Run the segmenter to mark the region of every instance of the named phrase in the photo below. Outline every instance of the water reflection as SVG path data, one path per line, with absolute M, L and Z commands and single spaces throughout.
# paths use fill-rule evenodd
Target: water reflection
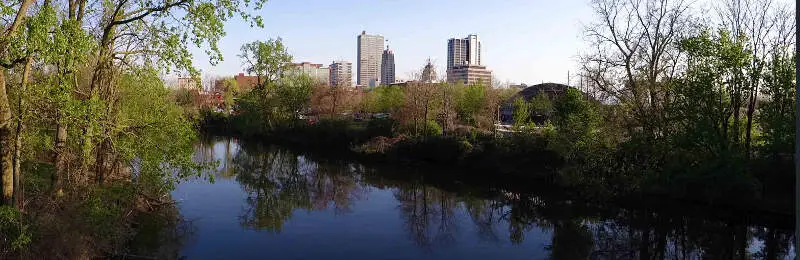
M 793 254 L 793 228 L 791 219 L 778 223 L 741 217 L 717 218 L 694 214 L 684 214 L 682 208 L 670 210 L 643 205 L 639 208 L 618 208 L 596 205 L 587 205 L 552 196 L 542 197 L 532 193 L 519 193 L 496 189 L 443 189 L 444 184 L 422 181 L 415 173 L 395 172 L 367 167 L 356 163 L 316 158 L 273 146 L 239 145 L 230 138 L 198 145 L 197 159 L 221 161 L 216 177 L 234 178 L 246 195 L 239 221 L 242 228 L 278 234 L 297 212 L 328 212 L 346 218 L 352 214 L 356 205 L 372 198 L 375 190 L 390 190 L 393 198 L 384 202 L 394 204 L 403 231 L 416 247 L 430 253 L 456 246 L 463 241 L 475 241 L 499 247 L 506 245 L 528 248 L 533 252 L 544 252 L 551 259 L 783 259 Z M 524 243 L 534 238 L 546 236 L 546 242 L 539 244 Z
M 302 157 L 287 150 L 278 148 L 274 147 L 249 147 L 237 153 L 233 158 L 233 165 L 232 169 L 237 181 L 247 194 L 247 201 L 248 207 L 242 215 L 240 220 L 243 226 L 257 230 L 264 230 L 274 232 L 280 232 L 284 223 L 290 219 L 295 210 L 317 211 L 331 209 L 338 214 L 349 212 L 353 202 L 361 197 L 365 190 L 360 184 L 350 164 L 338 162 L 330 163 L 315 163 L 307 161 Z

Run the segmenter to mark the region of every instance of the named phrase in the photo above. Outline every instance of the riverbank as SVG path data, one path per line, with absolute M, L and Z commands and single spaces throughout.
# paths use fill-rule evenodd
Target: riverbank
M 29 162 L 24 165 L 27 174 L 24 180 L 26 189 L 23 207 L 19 210 L 6 206 L 0 207 L 0 259 L 93 259 L 97 258 L 124 259 L 136 251 L 149 251 L 161 246 L 146 241 L 159 241 L 158 233 L 175 226 L 181 220 L 173 201 L 167 194 L 143 194 L 135 183 L 116 179 L 117 176 L 107 176 L 111 179 L 103 185 L 91 186 L 67 186 L 55 195 L 49 193 L 53 168 L 49 162 Z M 153 223 L 164 223 L 160 228 L 152 228 Z
M 623 158 L 619 161 L 613 161 L 621 156 L 621 152 L 608 150 L 608 154 L 585 156 L 578 160 L 567 160 L 548 146 L 548 137 L 540 134 L 521 134 L 500 138 L 476 133 L 441 136 L 413 137 L 393 134 L 391 122 L 352 123 L 340 120 L 324 120 L 312 125 L 300 124 L 276 129 L 267 133 L 246 133 L 215 128 L 205 128 L 207 134 L 226 135 L 262 143 L 276 144 L 335 158 L 349 159 L 372 165 L 388 165 L 410 169 L 422 167 L 435 170 L 438 178 L 450 179 L 480 185 L 486 184 L 506 187 L 523 192 L 533 187 L 551 186 L 571 199 L 595 203 L 607 202 L 637 204 L 644 200 L 655 205 L 674 203 L 691 203 L 699 208 L 712 207 L 749 215 L 768 214 L 781 218 L 794 215 L 793 200 L 785 191 L 761 192 L 756 197 L 748 193 L 734 194 L 738 187 L 725 180 L 719 181 L 719 187 L 711 193 L 694 196 L 688 196 L 675 187 L 680 185 L 633 177 L 639 166 L 628 163 L 631 159 Z M 774 165 L 749 175 L 753 176 L 764 176 L 783 169 Z M 762 182 L 761 186 L 776 187 L 772 183 Z M 767 162 L 758 161 L 752 165 L 762 165 Z M 642 172 L 653 170 L 642 166 Z

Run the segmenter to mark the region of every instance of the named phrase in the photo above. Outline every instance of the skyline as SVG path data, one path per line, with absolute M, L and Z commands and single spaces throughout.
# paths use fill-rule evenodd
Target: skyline
M 478 34 L 482 43 L 482 64 L 493 70 L 493 76 L 502 82 L 533 84 L 543 82 L 566 82 L 567 72 L 577 69 L 575 57 L 585 44 L 581 37 L 580 21 L 588 22 L 592 18 L 588 1 L 569 1 L 563 3 L 515 0 L 489 4 L 478 0 L 427 2 L 417 0 L 364 2 L 350 1 L 321 2 L 315 1 L 310 2 L 275 0 L 266 4 L 263 10 L 258 13 L 264 17 L 264 28 L 251 28 L 239 20 L 232 20 L 224 26 L 228 34 L 221 39 L 219 46 L 225 58 L 215 67 L 211 66 L 202 50 L 192 47 L 194 65 L 204 73 L 219 76 L 235 75 L 243 71 L 238 56 L 241 44 L 253 41 L 281 37 L 294 58 L 293 62 L 309 62 L 329 65 L 332 61 L 341 60 L 357 63 L 356 37 L 363 31 L 383 36 L 395 55 L 396 76 L 398 80 L 407 80 L 412 72 L 420 72 L 429 57 L 439 72 L 446 72 L 447 52 L 447 41 L 451 38 L 462 38 L 470 34 Z M 456 19 L 449 15 L 441 15 L 446 11 L 473 18 Z M 346 11 L 347 16 L 329 15 Z M 326 26 L 333 23 L 337 26 Z

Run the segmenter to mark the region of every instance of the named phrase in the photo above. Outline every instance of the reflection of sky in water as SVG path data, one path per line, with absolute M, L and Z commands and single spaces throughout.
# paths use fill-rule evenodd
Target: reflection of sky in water
M 528 200 L 522 199 L 510 204 L 474 198 L 469 195 L 441 191 L 428 185 L 408 183 L 375 184 L 376 180 L 365 181 L 355 165 L 340 165 L 336 168 L 318 163 L 301 156 L 285 153 L 281 156 L 250 156 L 235 142 L 222 139 L 214 142 L 212 146 L 198 146 L 195 160 L 219 161 L 213 185 L 199 178 L 181 183 L 173 193 L 184 218 L 191 221 L 195 231 L 190 243 L 183 248 L 181 254 L 189 259 L 493 259 L 546 259 L 552 253 L 546 248 L 559 239 L 566 252 L 580 239 L 567 236 L 585 232 L 594 242 L 594 257 L 603 257 L 596 252 L 609 249 L 635 251 L 638 246 L 629 242 L 628 227 L 611 220 L 584 219 L 577 217 L 565 220 L 548 219 L 532 212 L 550 209 L 554 203 L 538 198 Z M 234 177 L 233 169 L 248 169 L 233 162 L 258 164 L 264 161 L 288 159 L 296 162 L 296 174 L 309 182 L 302 182 L 303 191 L 286 194 L 270 190 L 264 194 L 274 194 L 277 204 L 264 204 L 281 207 L 296 197 L 319 199 L 321 204 L 314 202 L 306 206 L 289 205 L 288 219 L 279 221 L 279 231 L 258 230 L 241 221 L 243 215 L 251 214 L 254 192 L 265 190 L 251 187 L 246 189 L 240 177 Z M 512 225 L 508 220 L 515 218 L 527 221 L 521 225 L 521 243 L 511 243 Z M 752 236 L 746 250 L 753 253 L 764 247 L 764 242 Z M 281 173 L 276 185 L 284 189 L 291 186 L 285 183 L 296 175 Z M 667 254 L 678 255 L 674 238 L 666 242 Z M 513 209 L 520 205 L 533 208 L 528 213 Z M 515 195 L 508 193 L 505 199 L 516 200 Z M 689 253 L 688 258 L 698 258 L 698 254 Z M 341 205 L 343 199 L 346 210 L 338 209 Z M 271 207 L 261 211 L 271 214 Z M 276 149 L 261 153 L 274 153 Z M 597 241 L 603 237 L 609 241 Z
M 180 202 L 179 206 L 184 217 L 192 221 L 196 229 L 194 243 L 185 248 L 182 253 L 192 259 L 488 259 L 500 256 L 504 259 L 543 259 L 546 255 L 543 247 L 550 243 L 548 233 L 534 229 L 527 234 L 524 243 L 512 246 L 508 241 L 508 231 L 502 227 L 495 228 L 502 243 L 479 240 L 470 218 L 463 210 L 456 210 L 456 242 L 438 247 L 430 251 L 420 248 L 407 234 L 392 190 L 370 189 L 364 199 L 355 203 L 350 212 L 338 214 L 331 210 L 315 211 L 295 210 L 293 215 L 284 225 L 280 233 L 260 232 L 241 226 L 238 219 L 245 206 L 244 200 L 247 196 L 236 182 L 231 180 L 218 180 L 214 185 L 198 181 L 183 183 L 174 193 L 174 197 Z

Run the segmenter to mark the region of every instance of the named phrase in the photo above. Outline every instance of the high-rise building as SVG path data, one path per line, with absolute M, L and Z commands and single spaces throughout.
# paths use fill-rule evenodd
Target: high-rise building
M 329 75 L 330 82 L 330 86 L 352 87 L 352 63 L 344 61 L 335 61 L 329 66 L 330 76 Z
M 395 82 L 395 68 L 394 55 L 387 45 L 387 49 L 383 51 L 381 62 L 381 77 L 380 81 L 382 85 L 387 85 L 391 84 Z
M 481 66 L 481 43 L 476 34 L 469 34 L 466 38 L 460 39 L 456 38 L 452 38 L 448 40 L 447 70 L 456 66 L 468 65 Z
M 484 84 L 491 84 L 491 71 L 481 64 L 481 43 L 476 34 L 470 34 L 465 38 L 461 39 L 455 38 L 448 39 L 448 53 L 447 76 L 447 81 L 452 83 L 461 82 L 468 85 L 481 83 Z
M 301 63 L 292 63 L 290 67 L 289 73 L 303 73 L 311 77 L 314 81 L 327 84 L 329 83 L 330 73 L 329 68 L 322 67 L 322 64 L 314 64 L 310 62 L 303 62 Z
M 381 60 L 383 51 L 384 37 L 379 35 L 368 35 L 364 30 L 357 38 L 357 85 L 373 87 L 379 83 L 381 75 Z

